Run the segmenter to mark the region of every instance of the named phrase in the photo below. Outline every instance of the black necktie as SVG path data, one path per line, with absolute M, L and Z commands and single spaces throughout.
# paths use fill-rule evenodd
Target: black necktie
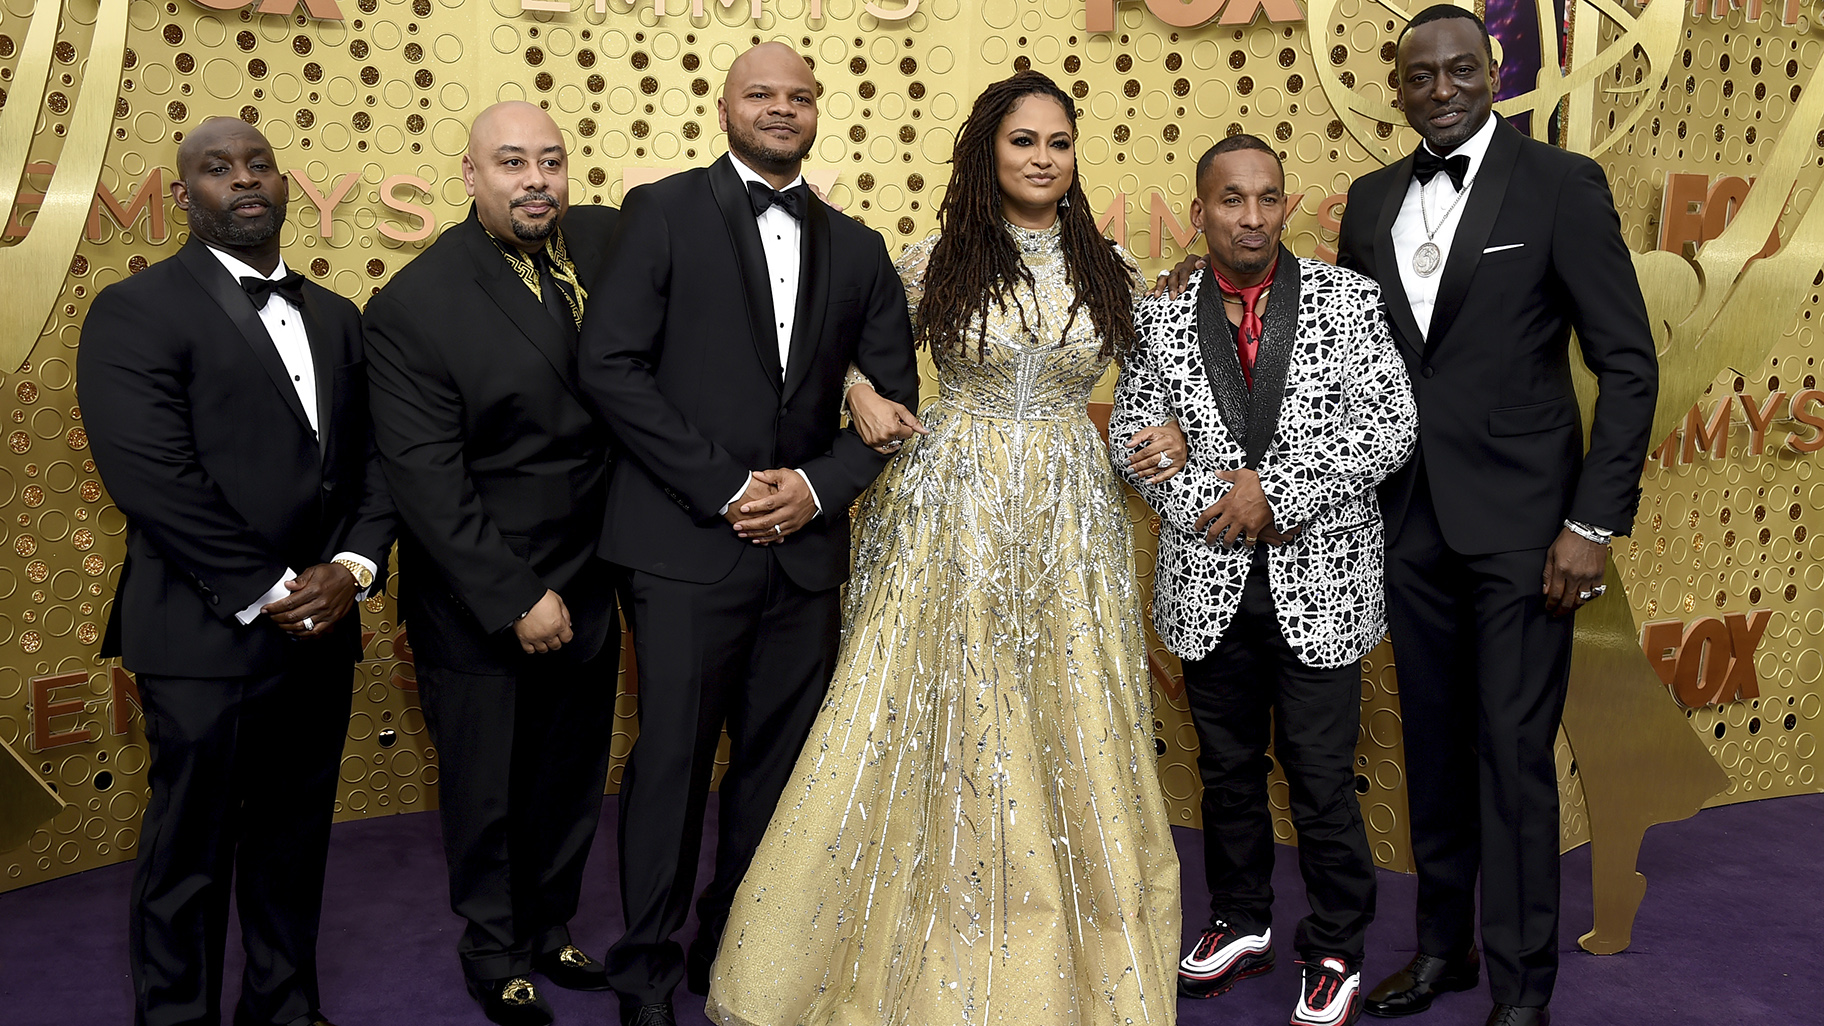
M 276 280 L 252 276 L 238 278 L 239 282 L 257 310 L 264 308 L 268 299 L 272 294 L 277 293 L 283 296 L 295 305 L 301 307 L 302 303 L 302 286 L 305 280 L 300 273 L 293 271 Z
M 1447 173 L 1457 190 L 1461 192 L 1470 164 L 1470 158 L 1466 155 L 1460 154 L 1448 157 L 1439 157 L 1426 146 L 1422 146 L 1416 151 L 1413 175 L 1423 184 L 1429 183 L 1439 172 Z
M 796 219 L 802 221 L 807 210 L 809 189 L 807 185 L 802 183 L 782 191 L 776 191 L 763 183 L 748 181 L 747 187 L 755 217 L 759 216 L 772 206 L 777 206 Z
M 564 296 L 559 293 L 559 288 L 551 269 L 551 261 L 542 249 L 534 255 L 534 261 L 539 270 L 541 291 L 544 305 L 552 317 L 563 327 L 572 331 L 576 329 L 575 321 Z

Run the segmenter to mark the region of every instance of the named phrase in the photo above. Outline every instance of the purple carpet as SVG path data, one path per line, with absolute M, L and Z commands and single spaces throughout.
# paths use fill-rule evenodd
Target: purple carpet
M 1650 832 L 1640 861 L 1650 885 L 1629 952 L 1604 958 L 1583 954 L 1574 943 L 1590 922 L 1589 849 L 1581 848 L 1564 859 L 1563 967 L 1553 1009 L 1558 1024 L 1815 1026 L 1824 1020 L 1819 999 L 1824 945 L 1824 884 L 1818 852 L 1824 848 L 1824 796 L 1803 796 L 1714 809 Z M 320 954 L 325 1010 L 342 1026 L 487 1023 L 462 989 L 454 948 L 460 923 L 447 909 L 436 815 L 416 814 L 343 824 L 334 829 Z M 128 863 L 0 895 L 0 1024 L 7 1026 L 123 1026 L 132 1019 L 125 954 L 125 905 L 132 869 Z M 1188 1026 L 1284 1023 L 1296 999 L 1298 972 L 1282 945 L 1280 968 L 1212 1001 L 1180 1001 L 1180 1021 Z M 574 930 L 576 941 L 598 957 L 618 933 L 619 916 L 612 851 L 614 806 L 610 799 Z M 1403 965 L 1414 949 L 1412 877 L 1382 873 L 1379 920 L 1370 933 L 1366 981 L 1372 982 Z M 545 989 L 562 1024 L 604 1024 L 616 1021 L 614 996 Z M 1489 1011 L 1486 989 L 1443 997 L 1419 1022 L 1426 1026 L 1480 1026 Z M 1201 880 L 1201 835 L 1181 829 L 1175 833 L 1186 873 L 1187 930 L 1200 926 L 1208 897 Z M 1281 848 L 1278 862 L 1276 934 L 1289 940 L 1304 898 L 1291 849 Z M 704 1024 L 699 1000 L 680 991 L 679 1022 Z M 233 1006 L 240 970 L 231 936 L 226 1007 Z M 711 859 L 705 851 L 700 882 L 707 879 Z

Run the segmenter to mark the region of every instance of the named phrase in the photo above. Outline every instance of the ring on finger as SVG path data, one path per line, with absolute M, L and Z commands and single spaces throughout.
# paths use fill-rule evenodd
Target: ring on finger
M 1588 593 L 1592 597 L 1600 597 L 1606 593 L 1606 584 L 1593 586 Z
M 1169 453 L 1162 453 L 1159 457 L 1156 466 L 1157 469 L 1166 469 L 1174 465 L 1174 461 Z
M 775 524 L 773 528 L 776 535 L 782 535 L 782 528 L 780 524 Z
M 1583 590 L 1578 593 L 1579 600 L 1588 601 L 1594 597 L 1594 592 L 1589 590 Z

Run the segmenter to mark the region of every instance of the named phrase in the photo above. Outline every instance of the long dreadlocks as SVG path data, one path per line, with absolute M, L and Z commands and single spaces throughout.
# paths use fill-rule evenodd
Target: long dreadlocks
M 987 87 L 978 97 L 957 138 L 952 157 L 953 173 L 938 215 L 942 234 L 930 257 L 917 319 L 919 341 L 934 351 L 966 352 L 972 327 L 985 326 L 990 301 L 1005 312 L 1009 288 L 1017 277 L 1031 286 L 1034 282 L 1005 226 L 995 150 L 1001 123 L 1021 100 L 1029 96 L 1049 97 L 1062 107 L 1076 136 L 1076 110 L 1072 98 L 1041 72 L 1025 71 Z M 1096 228 L 1079 175 L 1075 175 L 1059 211 L 1061 247 L 1074 297 L 1060 342 L 1081 309 L 1085 309 L 1102 344 L 1103 357 L 1125 354 L 1137 340 L 1132 317 L 1132 275 L 1114 247 Z M 1025 310 L 1018 310 L 1025 327 Z

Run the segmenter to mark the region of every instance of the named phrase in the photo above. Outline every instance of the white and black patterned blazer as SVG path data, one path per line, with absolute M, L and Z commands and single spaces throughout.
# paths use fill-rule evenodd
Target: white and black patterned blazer
M 1302 530 L 1292 541 L 1268 552 L 1269 584 L 1285 639 L 1300 659 L 1313 667 L 1334 668 L 1361 659 L 1384 635 L 1383 531 L 1374 486 L 1410 458 L 1415 443 L 1417 416 L 1409 379 L 1382 312 L 1379 286 L 1366 276 L 1282 251 L 1256 361 L 1254 395 L 1246 387 L 1226 323 L 1199 340 L 1198 309 L 1209 276 L 1199 271 L 1178 298 L 1149 297 L 1136 314 L 1139 343 L 1117 382 L 1110 432 L 1115 467 L 1162 516 L 1154 599 L 1154 622 L 1165 645 L 1182 658 L 1202 658 L 1213 650 L 1235 613 L 1251 563 L 1250 549 L 1211 547 L 1194 530 L 1196 519 L 1232 487 L 1215 473 L 1254 464 L 1279 531 Z M 1176 417 L 1189 439 L 1186 469 L 1159 485 L 1144 484 L 1127 470 L 1125 442 L 1134 432 Z M 1246 435 L 1256 438 L 1257 453 L 1246 452 Z

